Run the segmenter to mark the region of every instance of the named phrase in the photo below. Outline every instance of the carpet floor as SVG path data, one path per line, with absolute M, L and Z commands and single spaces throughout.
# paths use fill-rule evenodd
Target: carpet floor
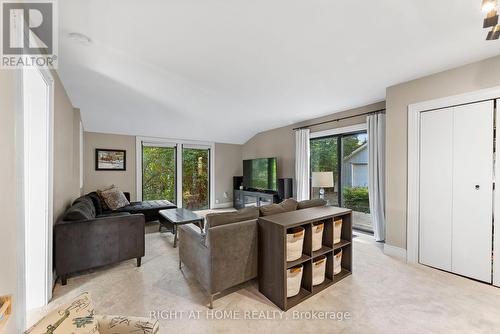
M 374 333 L 500 333 L 500 289 L 468 279 L 419 265 L 408 265 L 383 253 L 381 247 L 368 236 L 357 233 L 353 243 L 354 259 L 353 275 L 284 313 L 277 308 L 258 291 L 257 283 L 253 281 L 226 292 L 215 300 L 214 310 L 207 310 L 207 297 L 187 267 L 178 270 L 178 249 L 172 248 L 173 238 L 171 233 L 158 233 L 154 226 L 146 236 L 146 252 L 142 267 L 137 269 L 135 259 L 118 264 L 97 269 L 69 278 L 67 286 L 56 285 L 52 302 L 48 306 L 30 313 L 29 319 L 32 323 L 49 310 L 68 302 L 81 293 L 87 291 L 93 295 L 96 313 L 102 314 L 146 316 L 153 314 L 160 318 L 161 333 Z

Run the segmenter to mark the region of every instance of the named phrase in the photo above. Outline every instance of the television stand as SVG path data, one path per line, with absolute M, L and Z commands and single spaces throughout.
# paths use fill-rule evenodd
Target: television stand
M 279 203 L 279 197 L 277 192 L 269 191 L 247 190 L 243 190 L 235 189 L 233 198 L 234 198 L 234 209 L 240 209 L 248 207 L 258 207 L 272 204 Z

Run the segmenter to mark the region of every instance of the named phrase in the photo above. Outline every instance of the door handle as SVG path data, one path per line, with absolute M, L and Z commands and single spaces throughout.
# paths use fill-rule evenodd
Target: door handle
M 475 190 L 479 190 L 480 189 L 480 185 L 475 185 Z

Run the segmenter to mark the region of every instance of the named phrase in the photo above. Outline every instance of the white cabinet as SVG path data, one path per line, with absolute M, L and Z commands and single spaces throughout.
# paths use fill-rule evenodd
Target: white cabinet
M 420 232 L 419 253 L 420 263 L 483 281 L 491 283 L 492 262 L 493 200 L 493 120 L 494 106 L 492 100 L 432 111 L 423 113 L 421 119 L 420 163 L 420 209 L 419 228 Z

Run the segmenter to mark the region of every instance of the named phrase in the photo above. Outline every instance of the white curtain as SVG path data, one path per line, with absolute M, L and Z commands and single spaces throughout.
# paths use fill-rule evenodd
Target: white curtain
M 375 114 L 367 117 L 369 165 L 368 163 L 369 173 L 369 179 L 368 181 L 370 210 L 373 224 L 375 241 L 385 241 L 385 114 Z
M 310 199 L 310 181 L 309 177 L 310 167 L 310 129 L 297 129 L 295 135 L 295 143 L 296 147 L 295 158 L 295 166 L 296 188 L 296 198 L 298 201 Z

